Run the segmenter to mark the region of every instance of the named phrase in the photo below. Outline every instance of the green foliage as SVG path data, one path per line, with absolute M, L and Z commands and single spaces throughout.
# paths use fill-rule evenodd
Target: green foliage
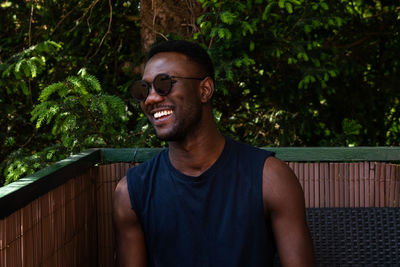
M 317 146 L 400 145 L 400 98 L 399 83 L 400 49 L 398 4 L 394 2 L 363 0 L 248 0 L 244 1 L 212 0 L 199 0 L 205 12 L 195 21 L 193 39 L 208 48 L 216 66 L 217 89 L 214 95 L 215 118 L 222 132 L 257 146 L 275 145 L 286 146 Z M 115 147 L 158 146 L 163 145 L 155 136 L 140 108 L 130 97 L 127 89 L 140 75 L 140 66 L 142 62 L 139 1 L 107 1 L 74 1 L 5 1 L 0 7 L 0 183 L 13 181 L 55 161 L 89 147 L 100 146 Z
M 68 149 L 60 144 L 56 144 L 51 146 L 47 147 L 40 151 L 31 154 L 27 151 L 22 148 L 12 152 L 8 157 L 10 163 L 5 166 L 4 171 L 5 180 L 5 184 L 8 184 L 17 180 L 21 177 L 26 176 L 32 174 L 39 169 L 43 168 L 50 164 L 63 159 L 68 152 Z
M 38 129 L 47 125 L 51 125 L 51 137 L 55 139 L 56 143 L 39 151 L 29 155 L 29 152 L 21 148 L 13 152 L 7 157 L 9 164 L 2 164 L 4 169 L 5 184 L 14 181 L 23 175 L 28 175 L 54 161 L 64 158 L 70 154 L 77 153 L 89 147 L 99 147 L 111 144 L 114 148 L 126 142 L 127 136 L 126 124 L 128 119 L 126 113 L 126 105 L 118 96 L 105 95 L 98 80 L 93 76 L 87 73 L 83 68 L 76 76 L 71 76 L 65 79 L 65 81 L 52 84 L 43 89 L 38 98 L 41 102 L 32 109 L 32 113 L 31 121 L 36 123 L 36 128 Z M 8 143 L 12 143 L 12 139 L 8 139 Z
M 87 147 L 108 145 L 112 147 L 129 146 L 146 143 L 151 145 L 153 139 L 135 139 L 137 127 L 142 127 L 144 119 L 139 116 L 139 107 L 130 103 L 126 87 L 140 75 L 134 69 L 141 61 L 139 24 L 137 3 L 125 1 L 112 1 L 112 7 L 105 1 L 84 1 L 75 0 L 67 2 L 51 1 L 7 1 L 0 6 L 0 184 L 12 181 L 35 170 Z M 101 79 L 99 83 L 94 76 L 81 74 L 65 79 L 68 73 L 77 73 L 81 68 Z M 49 148 L 57 148 L 54 156 L 46 160 L 42 157 Z M 57 92 L 61 84 L 67 85 L 70 91 L 64 90 Z M 35 109 L 35 119 L 31 120 L 31 111 Z
M 84 69 L 79 72 L 77 76 L 69 76 L 65 81 L 55 83 L 43 89 L 39 97 L 40 102 L 32 111 L 32 121 L 36 121 L 36 127 L 40 128 L 43 124 L 52 125 L 51 133 L 55 137 L 59 138 L 63 146 L 67 148 L 71 152 L 75 153 L 80 151 L 85 148 L 93 146 L 103 146 L 109 144 L 117 145 L 126 135 L 126 123 L 128 119 L 125 110 L 125 103 L 118 97 L 104 94 L 97 78 L 89 74 Z
M 200 1 L 207 12 L 197 19 L 201 30 L 192 37 L 207 45 L 217 67 L 217 91 L 215 95 L 215 107 L 219 115 L 217 119 L 223 132 L 259 146 L 272 145 L 288 146 L 353 145 L 399 145 L 399 104 L 400 92 L 397 87 L 399 80 L 400 50 L 398 4 L 382 1 L 287 0 L 209 1 Z
M 0 63 L 0 160 L 0 170 L 4 175 L 2 180 L 0 177 L 0 183 L 5 180 L 9 181 L 15 179 L 10 177 L 18 177 L 18 175 L 27 173 L 26 168 L 19 168 L 20 164 L 14 158 L 15 155 L 20 156 L 25 153 L 27 158 L 31 160 L 35 157 L 30 152 L 42 149 L 38 143 L 45 143 L 47 147 L 48 138 L 37 132 L 30 122 L 30 112 L 37 96 L 37 89 L 42 79 L 51 73 L 53 69 L 53 62 L 59 60 L 57 53 L 61 50 L 61 45 L 52 41 L 45 41 L 36 45 L 30 47 Z M 28 160 L 27 165 L 37 166 Z M 32 168 L 29 170 L 35 170 L 40 167 Z M 25 148 L 30 145 L 30 149 Z M 20 157 L 19 162 L 22 162 Z
M 0 70 L 1 74 L 0 87 L 5 88 L 7 94 L 17 93 L 20 91 L 25 95 L 29 95 L 28 87 L 28 83 L 42 73 L 47 68 L 46 61 L 49 58 L 54 57 L 61 47 L 61 45 L 52 41 L 46 41 L 22 51 L 22 52 L 14 55 L 3 63 L 0 64 Z

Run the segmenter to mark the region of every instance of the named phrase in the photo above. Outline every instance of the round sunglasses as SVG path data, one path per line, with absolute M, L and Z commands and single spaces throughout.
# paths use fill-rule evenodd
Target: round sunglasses
M 165 96 L 169 94 L 171 90 L 173 85 L 177 81 L 171 80 L 174 78 L 201 80 L 206 79 L 204 78 L 187 77 L 173 76 L 163 73 L 160 74 L 156 75 L 152 83 L 157 94 L 161 96 Z M 150 93 L 151 88 L 151 84 L 143 80 L 138 80 L 131 86 L 130 91 L 131 95 L 138 101 L 145 101 Z

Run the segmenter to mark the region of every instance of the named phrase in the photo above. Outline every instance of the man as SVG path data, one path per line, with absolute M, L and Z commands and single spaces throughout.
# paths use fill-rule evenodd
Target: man
M 149 53 L 142 80 L 135 83 L 131 89 L 132 95 L 138 100 L 144 113 L 152 125 L 159 139 L 167 141 L 169 147 L 150 160 L 128 170 L 127 176 L 118 183 L 114 197 L 114 218 L 117 234 L 118 256 L 119 266 L 272 266 L 276 247 L 282 266 L 315 266 L 312 242 L 306 223 L 303 192 L 294 174 L 286 164 L 274 157 L 272 153 L 237 142 L 220 134 L 213 119 L 211 100 L 214 90 L 214 68 L 206 51 L 196 44 L 184 41 L 168 41 L 152 48 Z

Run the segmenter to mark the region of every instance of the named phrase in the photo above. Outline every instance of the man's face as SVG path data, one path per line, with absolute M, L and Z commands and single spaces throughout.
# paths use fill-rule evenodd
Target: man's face
M 170 92 L 167 96 L 161 96 L 156 93 L 152 84 L 155 76 L 161 73 L 165 73 L 171 76 L 192 77 L 201 77 L 198 71 L 196 64 L 194 64 L 183 54 L 172 52 L 165 52 L 154 55 L 147 63 L 143 75 L 143 80 L 152 85 L 147 99 L 141 103 L 141 108 L 154 128 L 157 136 L 160 140 L 169 141 L 178 141 L 193 133 L 201 120 L 202 112 L 202 105 L 200 99 L 200 93 L 199 86 L 201 81 L 177 78 L 173 78 L 174 83 Z

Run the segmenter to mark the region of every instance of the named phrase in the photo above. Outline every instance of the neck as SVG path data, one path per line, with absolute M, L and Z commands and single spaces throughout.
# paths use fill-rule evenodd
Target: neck
M 169 142 L 169 156 L 171 163 L 176 169 L 185 174 L 191 176 L 199 176 L 210 167 L 212 166 L 222 153 L 225 143 L 225 139 L 219 132 L 213 120 L 212 123 L 207 123 L 208 126 L 199 127 L 200 130 L 196 133 L 192 133 L 183 140 L 179 141 Z

